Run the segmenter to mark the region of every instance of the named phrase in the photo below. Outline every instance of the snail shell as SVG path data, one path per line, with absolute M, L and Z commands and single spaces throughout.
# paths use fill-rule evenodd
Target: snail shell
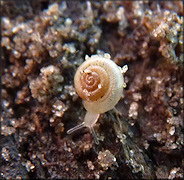
M 103 56 L 98 55 L 94 55 L 90 57 L 88 57 L 86 61 L 79 67 L 75 75 L 74 80 L 75 87 L 78 94 L 83 100 L 84 106 L 87 111 L 93 113 L 100 114 L 110 110 L 115 106 L 120 99 L 122 94 L 124 85 L 124 81 L 122 73 L 121 68 L 115 64 L 111 59 L 110 61 L 110 56 L 111 55 L 107 54 Z
M 76 90 L 79 95 L 83 100 L 84 106 L 87 111 L 84 118 L 84 122 L 68 130 L 67 133 L 70 134 L 84 127 L 88 127 L 93 135 L 95 143 L 98 144 L 99 142 L 94 130 L 93 126 L 97 121 L 101 113 L 108 111 L 114 107 L 117 103 L 121 97 L 123 89 L 126 85 L 124 81 L 122 73 L 124 73 L 128 70 L 128 66 L 126 64 L 122 69 L 113 62 L 110 58 L 110 54 L 104 54 L 104 56 L 96 55 L 90 57 L 86 56 L 86 61 L 79 67 L 76 73 L 74 78 L 74 82 Z

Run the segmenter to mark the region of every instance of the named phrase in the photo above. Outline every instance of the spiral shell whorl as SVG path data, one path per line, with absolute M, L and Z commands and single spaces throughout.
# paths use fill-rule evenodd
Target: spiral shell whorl
M 101 56 L 92 56 L 82 64 L 78 69 L 75 76 L 74 81 L 76 90 L 79 95 L 84 101 L 84 106 L 87 111 L 95 113 L 103 113 L 113 108 L 120 98 L 123 90 L 123 83 L 124 83 L 122 74 L 119 67 L 111 60 Z
M 80 82 L 76 82 L 82 85 L 76 90 L 81 98 L 88 101 L 95 101 L 104 96 L 108 88 L 109 84 L 108 74 L 107 73 L 102 67 L 94 65 L 90 65 L 92 66 L 88 66 L 81 74 Z

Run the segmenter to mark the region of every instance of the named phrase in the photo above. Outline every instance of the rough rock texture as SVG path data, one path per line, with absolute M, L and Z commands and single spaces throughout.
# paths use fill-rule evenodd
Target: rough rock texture
M 43 1 L 1 1 L 1 60 L 1 101 L 2 105 L 1 124 L 1 178 L 6 179 L 17 178 L 21 179 L 34 178 L 54 179 L 58 178 L 69 179 L 106 179 L 110 178 L 119 179 L 127 178 L 132 179 L 144 178 L 149 179 L 166 179 L 183 178 L 184 161 L 183 126 L 183 108 L 184 104 L 183 91 L 183 6 L 182 1 L 103 1 L 98 2 L 92 1 Z M 129 69 L 125 74 L 125 81 L 127 85 L 119 102 L 114 109 L 101 115 L 95 128 L 100 144 L 96 145 L 91 134 L 87 128 L 83 128 L 82 130 L 71 135 L 66 134 L 67 130 L 83 121 L 85 113 L 81 100 L 76 93 L 73 80 L 77 68 L 84 60 L 85 55 L 90 55 L 104 52 L 109 53 L 114 61 L 120 66 L 127 64 Z

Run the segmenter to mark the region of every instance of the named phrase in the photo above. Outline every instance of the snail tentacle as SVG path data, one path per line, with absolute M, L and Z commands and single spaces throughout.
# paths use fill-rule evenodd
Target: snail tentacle
M 84 122 L 80 124 L 76 126 L 75 126 L 67 131 L 67 134 L 70 134 L 84 127 L 85 127 L 84 124 Z
M 93 136 L 95 144 L 99 144 L 99 142 L 96 134 L 93 127 L 91 127 L 90 130 Z

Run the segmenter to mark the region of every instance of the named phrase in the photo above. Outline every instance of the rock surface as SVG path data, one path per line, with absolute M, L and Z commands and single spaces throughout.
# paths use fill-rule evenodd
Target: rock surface
M 183 152 L 184 148 L 183 141 L 183 81 L 183 1 L 104 1 L 40 1 L 1 1 L 1 31 L 2 35 L 1 44 L 1 84 L 2 113 L 1 118 L 1 144 L 2 148 L 0 161 L 1 165 L 1 178 L 6 179 L 18 178 L 22 179 L 33 178 L 66 179 L 106 179 L 110 178 L 119 179 L 127 178 L 132 179 L 138 178 L 151 179 L 166 179 L 183 178 L 184 161 Z M 67 130 L 82 121 L 85 113 L 82 103 L 75 90 L 73 80 L 76 70 L 84 60 L 85 55 L 90 55 L 104 52 L 109 53 L 114 61 L 120 66 L 127 64 L 129 69 L 125 74 L 125 81 L 127 85 L 123 93 L 122 98 L 114 109 L 100 116 L 99 120 L 95 128 L 100 144 L 96 145 L 91 134 L 87 128 L 83 128 L 80 132 L 70 135 L 65 134 Z

